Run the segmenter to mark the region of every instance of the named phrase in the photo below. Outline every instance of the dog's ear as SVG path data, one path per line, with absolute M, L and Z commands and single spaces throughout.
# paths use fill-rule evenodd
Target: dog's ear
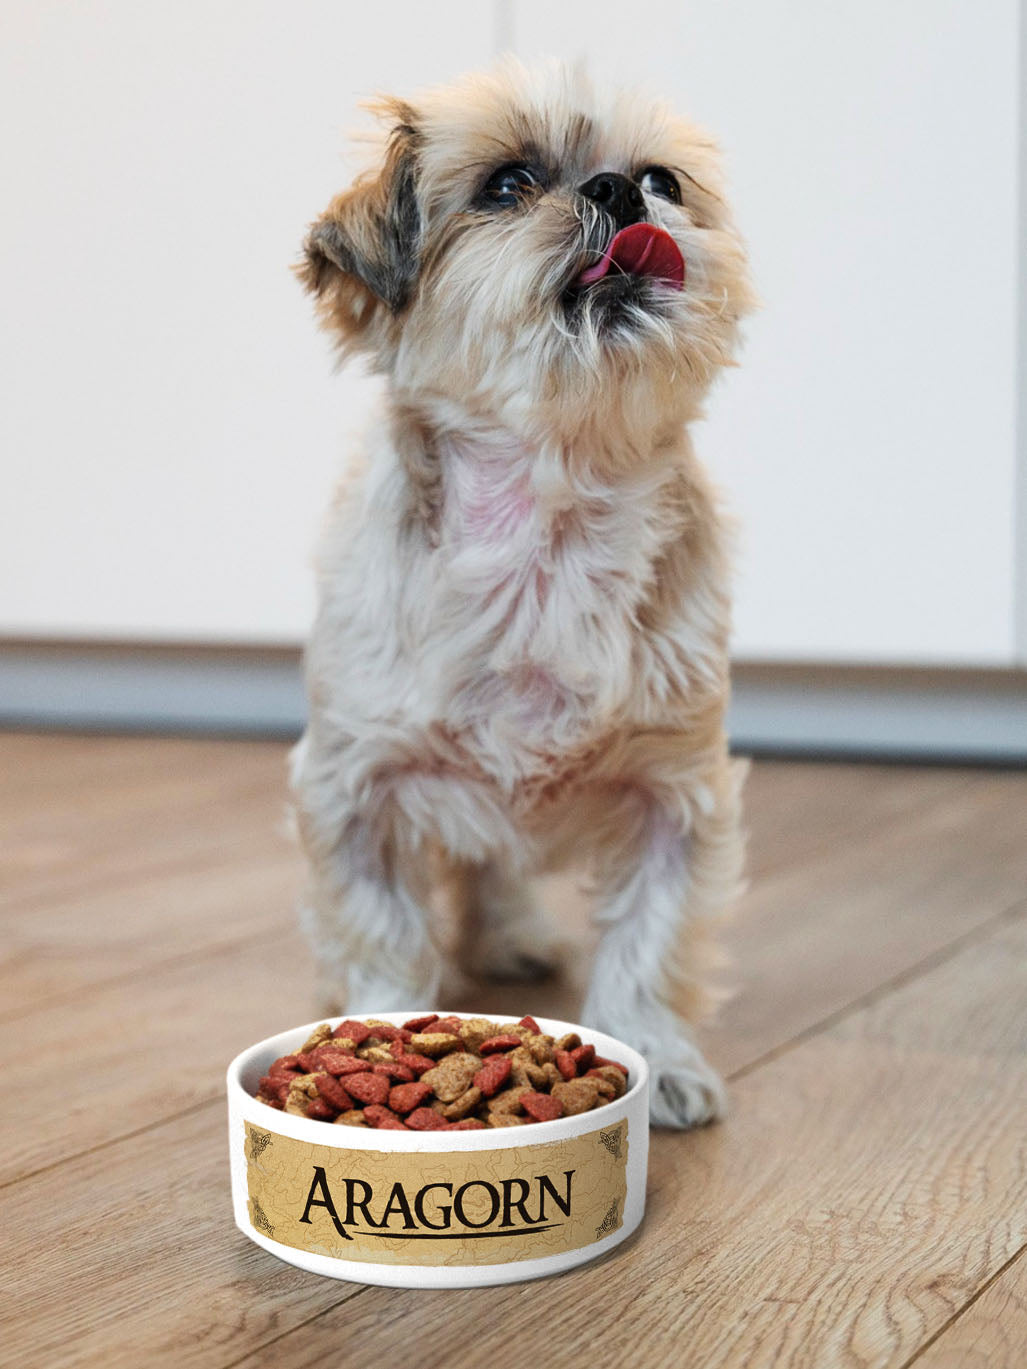
M 418 274 L 422 226 L 417 190 L 417 153 L 419 137 L 413 110 L 400 102 L 389 102 L 377 108 L 396 120 L 389 137 L 381 171 L 362 174 L 350 189 L 338 195 L 311 228 L 304 246 L 304 259 L 296 269 L 302 284 L 317 297 L 323 322 L 338 333 L 342 344 L 357 344 L 375 321 L 401 313 L 410 298 Z

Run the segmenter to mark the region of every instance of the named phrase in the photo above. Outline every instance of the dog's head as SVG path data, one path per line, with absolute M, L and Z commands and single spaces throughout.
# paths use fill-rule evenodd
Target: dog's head
M 529 68 L 509 59 L 493 71 L 422 95 L 409 103 L 388 99 L 375 106 L 388 127 L 384 149 L 375 167 L 334 200 L 310 231 L 300 272 L 343 350 L 367 352 L 405 394 L 429 394 L 514 423 L 540 413 L 560 417 L 604 409 L 615 392 L 622 407 L 634 395 L 637 413 L 654 402 L 664 414 L 677 393 L 686 407 L 703 393 L 715 369 L 730 359 L 739 319 L 750 303 L 744 255 L 722 195 L 715 149 L 707 137 L 662 105 L 630 93 L 597 93 L 580 74 L 554 62 Z

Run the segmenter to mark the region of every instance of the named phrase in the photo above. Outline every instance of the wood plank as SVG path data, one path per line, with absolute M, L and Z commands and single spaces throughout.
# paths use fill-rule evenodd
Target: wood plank
M 267 842 L 285 844 L 286 793 L 283 748 L 278 744 L 193 743 L 160 739 L 135 740 L 125 754 L 123 739 L 107 740 L 105 748 L 64 751 L 60 738 L 21 751 L 21 769 L 40 772 L 27 796 L 16 781 L 16 771 L 2 769 L 4 801 L 0 801 L 0 867 L 3 871 L 4 907 L 43 905 L 51 899 L 93 888 L 109 888 L 142 874 L 211 858 L 261 833 Z M 81 762 L 66 774 L 62 762 L 68 755 Z M 110 753 L 124 757 L 124 767 L 110 767 Z
M 1021 916 L 937 968 L 750 1075 L 736 1088 L 734 1116 L 725 1124 L 693 1135 L 655 1135 L 648 1216 L 640 1234 L 597 1266 L 572 1272 L 541 1287 L 437 1292 L 370 1289 L 241 1362 L 291 1369 L 324 1364 L 342 1345 L 372 1347 L 376 1361 L 392 1364 L 421 1361 L 429 1345 L 433 1364 L 486 1363 L 493 1369 L 519 1368 L 533 1351 L 554 1364 L 579 1363 L 586 1349 L 589 1366 L 702 1364 L 705 1369 L 857 1369 L 898 1369 L 1027 1239 L 1027 1020 L 1020 1009 L 1027 995 L 1027 919 Z
M 123 973 L 131 962 L 142 971 L 195 946 L 203 925 L 215 928 L 211 945 L 290 926 L 303 875 L 299 852 L 284 830 L 286 748 L 282 745 L 137 738 L 0 737 L 0 758 L 18 753 L 17 773 L 40 766 L 47 782 L 22 811 L 8 841 L 5 954 L 0 964 L 0 1015 L 6 1017 L 36 1003 L 44 992 L 61 999 Z M 750 780 L 754 859 L 758 870 L 795 863 L 834 841 L 849 840 L 969 783 L 966 772 L 848 765 L 823 767 L 812 784 L 809 765 L 771 763 L 757 765 Z M 570 948 L 563 985 L 550 986 L 532 1009 L 551 1008 L 554 995 L 570 1005 L 580 1000 L 587 977 L 587 959 L 579 951 L 593 942 L 583 898 L 568 879 L 548 882 L 543 892 L 560 918 Z M 498 1011 L 523 1005 L 517 985 L 484 990 Z M 238 868 L 240 888 L 218 910 L 215 890 Z M 263 890 L 248 927 L 245 914 L 255 884 Z M 54 765 L 59 756 L 71 756 L 70 766 Z M 102 802 L 96 805 L 97 771 Z M 122 944 L 114 928 L 128 932 Z
M 837 763 L 812 765 L 807 762 L 761 760 L 753 765 L 745 786 L 743 809 L 750 835 L 747 862 L 749 878 L 753 883 L 778 870 L 829 853 L 845 842 L 866 838 L 875 831 L 909 819 L 937 800 L 947 798 L 969 786 L 975 773 L 961 768 Z
M 95 983 L 52 1007 L 46 1002 L 5 1027 L 3 1040 L 12 1120 L 25 1123 L 0 1161 L 0 1181 L 10 1180 L 60 1158 L 118 1138 L 135 1127 L 139 1118 L 169 1117 L 219 1091 L 221 1072 L 233 1052 L 257 1038 L 318 1015 L 308 955 L 291 922 L 265 940 L 265 929 L 276 927 L 286 887 L 270 880 L 266 891 L 254 893 L 247 877 L 235 881 L 229 866 L 206 886 L 180 924 L 188 931 L 176 956 L 173 930 L 164 925 L 174 906 L 160 898 L 145 906 L 112 899 L 109 914 L 130 948 L 110 961 L 135 979 Z M 912 861 L 917 879 L 908 878 L 909 848 L 901 841 L 867 887 L 868 847 L 851 844 L 792 879 L 787 873 L 763 882 L 752 938 L 742 944 L 743 963 L 754 966 L 749 987 L 729 1008 L 713 1041 L 717 1061 L 735 1070 L 851 1001 L 872 984 L 917 961 L 1001 910 L 1024 859 L 1003 806 L 1019 791 L 990 776 L 976 782 L 974 819 L 953 833 L 954 815 L 963 810 L 957 792 L 903 831 L 924 858 Z M 588 958 L 577 954 L 562 981 L 524 986 L 471 985 L 444 998 L 444 1005 L 488 1012 L 534 1011 L 576 1018 Z M 107 916 L 102 899 L 93 905 L 94 924 L 88 940 L 76 941 L 74 915 L 67 916 L 65 944 L 51 943 L 51 969 L 77 955 L 83 976 L 105 973 L 103 949 L 113 941 L 109 929 L 98 934 L 95 918 Z M 40 1069 L 67 1070 L 69 1033 L 75 1035 L 74 1068 L 61 1109 L 40 1120 L 35 1100 Z M 22 1008 L 47 989 L 47 964 L 27 957 L 11 967 L 24 981 Z M 149 964 L 147 951 L 133 967 L 131 944 L 145 941 L 157 909 L 157 954 L 170 953 L 170 963 Z M 831 915 L 818 923 L 810 914 L 809 871 L 820 872 L 814 890 Z M 124 1042 L 132 1041 L 145 1068 L 125 1073 Z M 970 854 L 976 845 L 991 863 L 980 873 Z M 258 904 L 252 928 L 246 929 L 247 894 Z M 944 836 L 943 851 L 924 845 L 924 833 Z M 949 861 L 947 879 L 936 879 L 931 861 Z M 94 1099 L 114 1096 L 120 1106 L 99 1111 Z M 51 991 L 70 986 L 55 970 Z M 186 885 L 167 887 L 185 898 Z M 931 917 L 923 916 L 924 899 L 930 901 Z M 998 859 L 1009 846 L 1005 870 Z
M 182 961 L 88 992 L 66 1007 L 40 1009 L 2 1025 L 2 1054 L 7 1095 L 4 1112 L 5 1142 L 0 1160 L 0 1184 L 53 1165 L 223 1094 L 224 1071 L 232 1057 L 254 1041 L 315 1017 L 309 956 L 297 933 L 289 933 L 258 944 L 203 952 L 196 961 Z
M 1022 1369 L 1027 1357 L 1027 1248 L 1023 1248 L 1012 1264 L 920 1355 L 912 1361 L 917 1369 Z
M 864 841 L 842 841 L 826 853 L 795 864 L 755 882 L 725 929 L 725 943 L 736 964 L 736 993 L 704 1035 L 712 1055 L 724 1072 L 735 1072 L 881 984 L 887 982 L 1021 900 L 1027 887 L 1027 775 L 997 773 L 981 775 L 882 831 L 873 829 Z
M 37 1009 L 41 1003 L 66 1005 L 79 993 L 129 975 L 144 976 L 165 963 L 254 941 L 263 941 L 276 932 L 294 935 L 301 878 L 298 851 L 279 847 L 259 833 L 213 860 L 151 873 L 129 881 L 48 902 L 42 911 L 34 902 L 5 915 L 0 953 L 0 1021 Z
M 58 1178 L 50 1172 L 4 1192 L 0 1242 L 6 1294 L 0 1314 L 0 1362 L 13 1366 L 105 1365 L 112 1369 L 164 1364 L 186 1369 L 229 1364 L 261 1343 L 358 1293 L 358 1287 L 315 1278 L 267 1256 L 235 1231 L 230 1200 L 224 1104 L 219 1102 L 61 1167 Z

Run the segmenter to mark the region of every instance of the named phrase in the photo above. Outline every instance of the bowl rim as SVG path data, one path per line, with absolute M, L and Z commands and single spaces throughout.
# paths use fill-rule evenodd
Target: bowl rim
M 458 1131 L 410 1131 L 329 1125 L 324 1122 L 279 1111 L 259 1101 L 243 1082 L 245 1075 L 262 1074 L 273 1060 L 292 1051 L 323 1021 L 335 1026 L 348 1019 L 375 1019 L 395 1025 L 436 1010 L 414 1010 L 409 1011 L 350 1013 L 323 1017 L 256 1042 L 237 1054 L 228 1067 L 226 1081 L 229 1106 L 240 1111 L 247 1122 L 296 1139 L 345 1150 L 422 1151 L 478 1150 L 557 1142 L 604 1125 L 601 1119 L 618 1122 L 648 1088 L 649 1068 L 644 1056 L 625 1043 L 594 1028 L 531 1014 L 546 1034 L 558 1036 L 574 1031 L 597 1044 L 597 1054 L 618 1058 L 628 1066 L 632 1085 L 621 1097 L 589 1111 L 548 1121 L 527 1123 L 516 1127 L 473 1129 Z M 511 1015 L 461 1010 L 439 1015 L 469 1019 L 484 1017 L 503 1023 Z

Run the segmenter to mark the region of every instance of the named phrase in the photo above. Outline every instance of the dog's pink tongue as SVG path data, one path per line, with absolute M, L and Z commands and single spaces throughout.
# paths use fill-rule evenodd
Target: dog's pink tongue
M 635 223 L 619 231 L 612 240 L 600 262 L 582 272 L 577 279 L 578 285 L 587 285 L 604 277 L 614 267 L 627 274 L 646 275 L 657 278 L 678 289 L 683 288 L 685 276 L 685 263 L 679 248 L 668 232 L 648 223 Z

